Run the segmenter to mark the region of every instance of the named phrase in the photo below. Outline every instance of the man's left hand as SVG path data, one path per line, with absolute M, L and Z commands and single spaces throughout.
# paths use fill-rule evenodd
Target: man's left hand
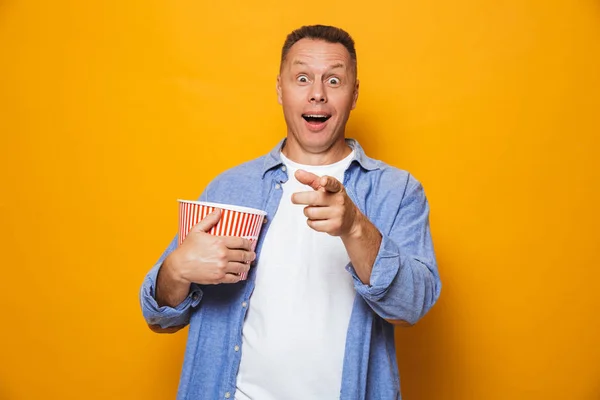
M 313 188 L 313 191 L 298 192 L 293 194 L 291 199 L 294 204 L 305 205 L 304 214 L 308 218 L 307 223 L 314 230 L 327 233 L 333 236 L 351 236 L 356 229 L 361 213 L 352 201 L 348 196 L 342 183 L 330 176 L 324 176 L 320 177 L 312 173 L 303 170 L 299 170 L 294 174 L 298 181 Z

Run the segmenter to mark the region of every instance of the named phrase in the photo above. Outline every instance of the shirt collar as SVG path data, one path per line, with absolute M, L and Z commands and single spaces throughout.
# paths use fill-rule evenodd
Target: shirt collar
M 354 139 L 346 138 L 345 141 L 354 151 L 354 157 L 352 162 L 357 162 L 360 166 L 366 170 L 375 170 L 380 168 L 379 163 L 375 160 L 367 156 L 358 142 Z M 263 176 L 269 170 L 278 167 L 283 164 L 280 155 L 281 150 L 285 143 L 286 139 L 284 137 L 265 157 L 263 168 Z

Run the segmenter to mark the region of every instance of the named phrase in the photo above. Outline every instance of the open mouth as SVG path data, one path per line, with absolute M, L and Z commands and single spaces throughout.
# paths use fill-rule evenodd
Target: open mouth
M 302 114 L 302 117 L 309 123 L 317 124 L 326 122 L 331 116 L 332 115 L 324 114 Z

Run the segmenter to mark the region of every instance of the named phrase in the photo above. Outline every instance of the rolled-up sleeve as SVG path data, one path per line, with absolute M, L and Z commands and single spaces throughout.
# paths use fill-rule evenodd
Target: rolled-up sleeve
M 155 298 L 158 273 L 164 261 L 178 246 L 178 235 L 176 235 L 156 263 L 146 275 L 141 286 L 140 293 L 140 301 L 143 315 L 147 323 L 151 325 L 158 325 L 162 328 L 187 325 L 189 322 L 192 310 L 199 305 L 203 295 L 200 285 L 193 283 L 190 286 L 190 291 L 188 295 L 177 307 L 159 306 Z M 201 201 L 207 201 L 208 187 L 201 195 L 198 200 Z
M 198 285 L 192 284 L 188 295 L 177 307 L 159 306 L 155 298 L 156 283 L 159 270 L 164 260 L 161 256 L 161 259 L 146 275 L 142 284 L 140 294 L 140 299 L 143 316 L 148 324 L 153 325 L 158 325 L 162 328 L 177 326 L 187 325 L 189 321 L 191 309 L 199 305 L 202 298 L 202 291 Z
M 441 285 L 429 225 L 429 206 L 422 185 L 410 176 L 400 201 L 395 201 L 388 196 L 382 206 L 386 208 L 385 212 L 379 212 L 380 218 L 394 215 L 392 225 L 382 229 L 386 224 L 381 221 L 371 221 L 377 226 L 383 237 L 373 267 L 369 284 L 364 284 L 360 279 L 350 263 L 347 268 L 354 278 L 354 285 L 356 290 L 377 314 L 383 318 L 393 320 L 401 320 L 414 324 L 428 312 L 438 299 L 441 291 Z

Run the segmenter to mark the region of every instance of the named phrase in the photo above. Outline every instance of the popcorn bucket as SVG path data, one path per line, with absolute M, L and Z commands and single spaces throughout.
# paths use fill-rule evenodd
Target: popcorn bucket
M 196 224 L 217 208 L 222 209 L 220 221 L 207 232 L 210 234 L 220 236 L 237 236 L 250 240 L 252 244 L 252 249 L 254 252 L 266 212 L 261 210 L 245 207 L 227 204 L 212 203 L 186 200 L 178 200 L 179 204 L 179 216 L 178 245 L 180 245 L 194 225 Z M 247 274 L 241 274 L 241 280 L 246 280 Z

